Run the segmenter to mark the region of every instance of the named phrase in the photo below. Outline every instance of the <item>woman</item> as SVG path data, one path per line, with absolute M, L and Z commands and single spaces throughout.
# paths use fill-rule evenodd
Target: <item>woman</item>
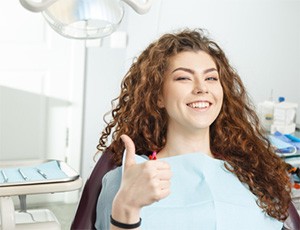
M 281 229 L 283 220 L 287 218 L 288 206 L 291 200 L 289 178 L 286 173 L 284 162 L 274 154 L 268 141 L 261 131 L 258 119 L 253 109 L 241 80 L 237 73 L 230 65 L 222 49 L 213 41 L 206 36 L 202 30 L 191 30 L 187 29 L 173 34 L 166 34 L 148 46 L 131 66 L 122 83 L 121 91 L 115 107 L 112 111 L 112 121 L 108 123 L 100 138 L 98 149 L 104 151 L 108 136 L 112 133 L 112 141 L 108 149 L 114 153 L 115 164 L 124 165 L 108 173 L 103 180 L 103 188 L 98 200 L 96 228 L 101 229 L 146 229 L 252 229 Z M 123 157 L 125 143 L 126 153 Z

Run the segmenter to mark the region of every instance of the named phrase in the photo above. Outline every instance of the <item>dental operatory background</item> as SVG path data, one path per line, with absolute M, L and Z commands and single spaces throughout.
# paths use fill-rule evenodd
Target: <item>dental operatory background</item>
M 238 71 L 263 120 L 264 124 L 271 133 L 294 133 L 300 122 L 300 0 L 238 0 L 154 0 L 149 12 L 140 14 L 127 4 L 123 4 L 124 13 L 113 33 L 99 39 L 95 38 L 86 40 L 78 38 L 74 39 L 63 36 L 55 31 L 40 13 L 34 13 L 27 10 L 17 0 L 13 1 L 2 1 L 0 11 L 0 161 L 38 159 L 55 159 L 65 161 L 78 172 L 84 181 L 87 179 L 95 163 L 93 159 L 100 133 L 104 126 L 103 115 L 111 108 L 110 100 L 117 96 L 120 81 L 136 55 L 150 42 L 164 32 L 185 27 L 195 27 L 207 29 L 208 33 L 224 48 L 234 66 Z M 77 203 L 80 191 L 65 193 L 28 197 L 28 203 L 42 201 Z M 282 117 L 289 108 L 289 115 Z M 287 106 L 282 105 L 283 99 Z

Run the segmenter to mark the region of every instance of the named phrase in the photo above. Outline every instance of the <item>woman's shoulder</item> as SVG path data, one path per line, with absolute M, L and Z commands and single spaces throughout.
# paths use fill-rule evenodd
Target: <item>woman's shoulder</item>
M 119 188 L 121 182 L 122 172 L 122 167 L 118 167 L 110 171 L 105 174 L 102 180 L 102 189 L 101 193 L 104 192 L 109 192 L 109 190 L 114 190 Z

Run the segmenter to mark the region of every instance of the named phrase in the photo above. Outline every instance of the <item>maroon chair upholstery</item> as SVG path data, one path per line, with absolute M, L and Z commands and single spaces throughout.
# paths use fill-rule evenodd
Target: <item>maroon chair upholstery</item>
M 94 225 L 96 220 L 96 210 L 97 200 L 102 188 L 102 179 L 105 174 L 116 167 L 112 158 L 111 152 L 105 151 L 100 158 L 96 164 L 89 178 L 86 182 L 83 190 L 79 204 L 73 221 L 71 227 L 72 230 L 86 230 L 95 229 Z M 298 213 L 293 203 L 291 203 L 288 210 L 289 214 L 288 219 L 284 223 L 284 229 L 289 230 L 300 230 L 300 218 Z
M 289 217 L 285 220 L 284 225 L 284 229 L 289 230 L 300 230 L 300 217 L 293 203 L 290 203 L 288 211 L 289 213 Z
M 96 209 L 98 197 L 101 191 L 102 187 L 102 179 L 105 174 L 116 167 L 112 158 L 112 155 L 110 151 L 105 151 L 97 162 L 88 180 L 86 181 L 76 213 L 71 226 L 71 230 L 84 230 L 95 229 L 94 225 L 96 220 Z

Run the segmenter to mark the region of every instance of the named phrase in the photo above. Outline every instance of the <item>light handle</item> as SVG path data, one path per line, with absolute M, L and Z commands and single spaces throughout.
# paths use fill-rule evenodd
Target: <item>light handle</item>
M 124 1 L 126 3 L 132 8 L 139 14 L 143 14 L 147 13 L 150 9 L 152 5 L 152 1 L 154 0 L 146 0 L 145 3 L 139 3 L 138 1 L 134 0 L 121 0 Z
M 42 0 L 38 1 L 26 0 L 20 0 L 21 5 L 28 10 L 34 12 L 40 12 L 45 10 L 51 5 L 57 1 L 58 0 Z

